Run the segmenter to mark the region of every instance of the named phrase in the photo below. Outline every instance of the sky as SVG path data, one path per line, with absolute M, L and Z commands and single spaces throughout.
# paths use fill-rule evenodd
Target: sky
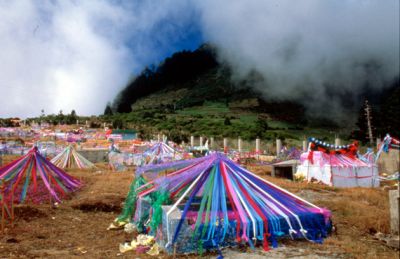
M 216 45 L 219 60 L 230 63 L 234 71 L 232 81 L 239 80 L 253 71 L 260 73 L 262 79 L 253 86 L 261 91 L 266 99 L 283 100 L 297 100 L 305 104 L 309 111 L 317 113 L 327 113 L 320 108 L 322 104 L 339 116 L 344 112 L 336 96 L 347 95 L 353 99 L 366 85 L 379 90 L 399 74 L 399 0 L 304 0 L 300 1 L 282 0 L 250 0 L 246 1 L 230 0 L 140 0 L 58 1 L 0 0 L 0 88 L 2 99 L 1 117 L 26 117 L 39 116 L 42 109 L 48 114 L 60 112 L 69 113 L 73 109 L 80 115 L 95 115 L 103 113 L 106 103 L 112 100 L 127 83 L 146 66 L 158 63 L 176 51 L 195 49 L 205 41 Z
M 154 1 L 30 1 L 26 0 L 10 1 L 0 0 L 0 87 L 2 98 L 2 107 L 0 111 L 0 117 L 9 117 L 14 116 L 25 117 L 40 116 L 42 108 L 46 114 L 69 113 L 74 109 L 78 115 L 93 115 L 102 114 L 107 103 L 112 100 L 134 75 L 140 72 L 145 66 L 158 63 L 175 52 L 183 49 L 194 50 L 202 43 L 202 35 L 198 22 L 198 13 L 188 1 L 162 1 L 162 5 Z

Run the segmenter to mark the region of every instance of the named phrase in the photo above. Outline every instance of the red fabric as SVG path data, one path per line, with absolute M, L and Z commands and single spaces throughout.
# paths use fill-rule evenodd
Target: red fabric
M 175 191 L 170 194 L 170 198 L 174 198 L 177 193 L 178 193 L 185 187 L 190 183 L 192 182 L 192 179 L 190 179 L 184 183 Z
M 15 183 L 14 184 L 15 187 L 18 186 L 19 183 L 22 178 L 22 177 L 25 173 L 29 164 L 30 164 L 32 159 L 33 159 L 33 156 L 32 156 L 27 160 L 29 161 L 26 161 L 24 166 L 22 170 L 21 169 L 21 173 L 19 173 L 18 177 Z
M 241 226 L 240 222 L 239 214 L 236 208 L 234 203 L 230 192 L 228 188 L 226 188 L 227 195 L 228 197 L 236 218 L 237 223 L 236 228 L 236 238 L 238 243 L 242 242 L 241 241 L 240 234 L 240 226 Z M 226 173 L 225 169 L 222 164 L 221 162 L 220 165 L 220 169 L 222 173 L 224 184 L 225 186 L 229 186 L 227 184 Z
M 312 151 L 318 151 L 333 155 L 336 154 L 348 155 L 349 157 L 354 159 L 356 157 L 358 148 L 358 143 L 359 142 L 355 141 L 351 144 L 350 144 L 348 148 L 344 148 L 335 150 L 336 149 L 330 149 L 329 147 L 320 145 L 313 142 L 311 143 L 310 148 L 310 153 L 312 153 Z M 309 156 L 308 160 L 312 161 L 312 155 L 309 154 Z
M 314 164 L 313 157 L 313 150 L 310 150 L 310 151 L 307 158 L 310 162 L 312 164 Z
M 257 213 L 262 219 L 264 223 L 265 232 L 264 237 L 263 243 L 263 247 L 265 251 L 269 251 L 271 249 L 269 249 L 267 236 L 268 232 L 268 220 L 267 218 L 256 203 L 253 199 L 244 188 L 241 184 L 238 183 L 238 185 L 242 192 L 246 197 L 246 198 L 254 209 L 255 209 Z M 253 234 L 256 235 L 256 233 Z
M 263 247 L 264 251 L 269 251 L 270 249 L 268 243 L 267 236 L 268 236 L 266 232 L 264 235 Z
M 36 169 L 36 160 L 34 160 L 34 164 L 33 166 L 32 173 L 31 177 L 32 175 L 33 187 L 34 188 L 33 191 L 36 192 L 37 190 L 37 181 L 36 177 L 37 179 L 36 174 L 37 174 Z

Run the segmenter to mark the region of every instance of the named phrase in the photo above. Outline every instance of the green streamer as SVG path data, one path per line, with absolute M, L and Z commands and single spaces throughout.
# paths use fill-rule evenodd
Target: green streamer
M 209 183 L 207 190 L 208 199 L 207 202 L 207 208 L 205 217 L 205 221 L 204 226 L 202 230 L 201 238 L 203 238 L 206 233 L 207 229 L 207 227 L 205 227 L 209 225 L 209 218 L 211 207 L 213 190 L 213 186 L 215 174 L 215 169 L 216 167 L 214 166 L 211 172 L 211 174 L 209 178 Z
M 170 194 L 168 192 L 164 191 L 165 192 L 156 192 L 156 196 L 155 201 L 152 206 L 153 212 L 152 218 L 151 219 L 150 226 L 151 230 L 155 232 L 160 224 L 162 220 L 162 205 L 166 205 L 171 204 Z
M 132 217 L 135 212 L 136 208 L 137 192 L 137 188 L 138 188 L 146 183 L 145 179 L 141 176 L 139 177 L 134 179 L 130 185 L 130 189 L 126 198 L 124 206 L 122 211 L 120 215 L 116 218 L 115 222 L 122 223 L 128 223 Z

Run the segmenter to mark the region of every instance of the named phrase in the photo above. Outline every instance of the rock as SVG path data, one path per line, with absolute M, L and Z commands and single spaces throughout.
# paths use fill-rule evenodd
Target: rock
M 388 238 L 387 241 L 386 240 L 388 246 L 393 248 L 400 249 L 400 241 L 399 237 L 395 238 Z
M 381 240 L 385 238 L 385 235 L 383 233 L 379 232 L 377 232 L 374 236 L 375 239 Z
M 390 191 L 389 192 L 389 196 L 390 212 L 391 230 L 392 234 L 397 235 L 399 234 L 399 211 L 400 195 L 398 190 L 392 190 Z
M 10 238 L 5 241 L 8 243 L 20 243 L 18 242 L 20 241 L 15 238 Z
M 134 233 L 132 232 L 137 232 L 137 229 L 135 224 L 129 223 L 124 226 L 124 231 L 129 234 Z

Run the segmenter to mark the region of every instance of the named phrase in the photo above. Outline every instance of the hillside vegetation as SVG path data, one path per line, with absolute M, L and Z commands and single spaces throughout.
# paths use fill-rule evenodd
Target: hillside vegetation
M 233 81 L 230 67 L 226 64 L 218 62 L 214 49 L 208 45 L 204 45 L 192 52 L 186 51 L 176 53 L 157 66 L 148 67 L 122 90 L 117 96 L 113 103 L 107 106 L 102 120 L 112 123 L 115 128 L 133 127 L 140 131 L 142 137 L 147 137 L 151 134 L 161 132 L 178 142 L 187 140 L 190 135 L 199 135 L 219 137 L 241 137 L 246 140 L 254 139 L 258 137 L 265 139 L 282 138 L 299 140 L 307 136 L 323 137 L 327 140 L 333 140 L 335 133 L 344 138 L 355 138 L 366 142 L 366 126 L 362 109 L 360 118 L 357 125 L 338 125 L 334 122 L 324 118 L 311 117 L 305 113 L 305 108 L 296 102 L 284 101 L 266 101 L 265 96 L 256 90 L 254 86 L 259 76 L 255 71 L 249 74 L 246 79 L 239 81 Z M 371 92 L 372 98 L 375 135 L 384 135 L 389 129 L 391 134 L 398 135 L 400 111 L 399 97 L 400 93 L 397 79 L 386 91 L 381 93 Z

